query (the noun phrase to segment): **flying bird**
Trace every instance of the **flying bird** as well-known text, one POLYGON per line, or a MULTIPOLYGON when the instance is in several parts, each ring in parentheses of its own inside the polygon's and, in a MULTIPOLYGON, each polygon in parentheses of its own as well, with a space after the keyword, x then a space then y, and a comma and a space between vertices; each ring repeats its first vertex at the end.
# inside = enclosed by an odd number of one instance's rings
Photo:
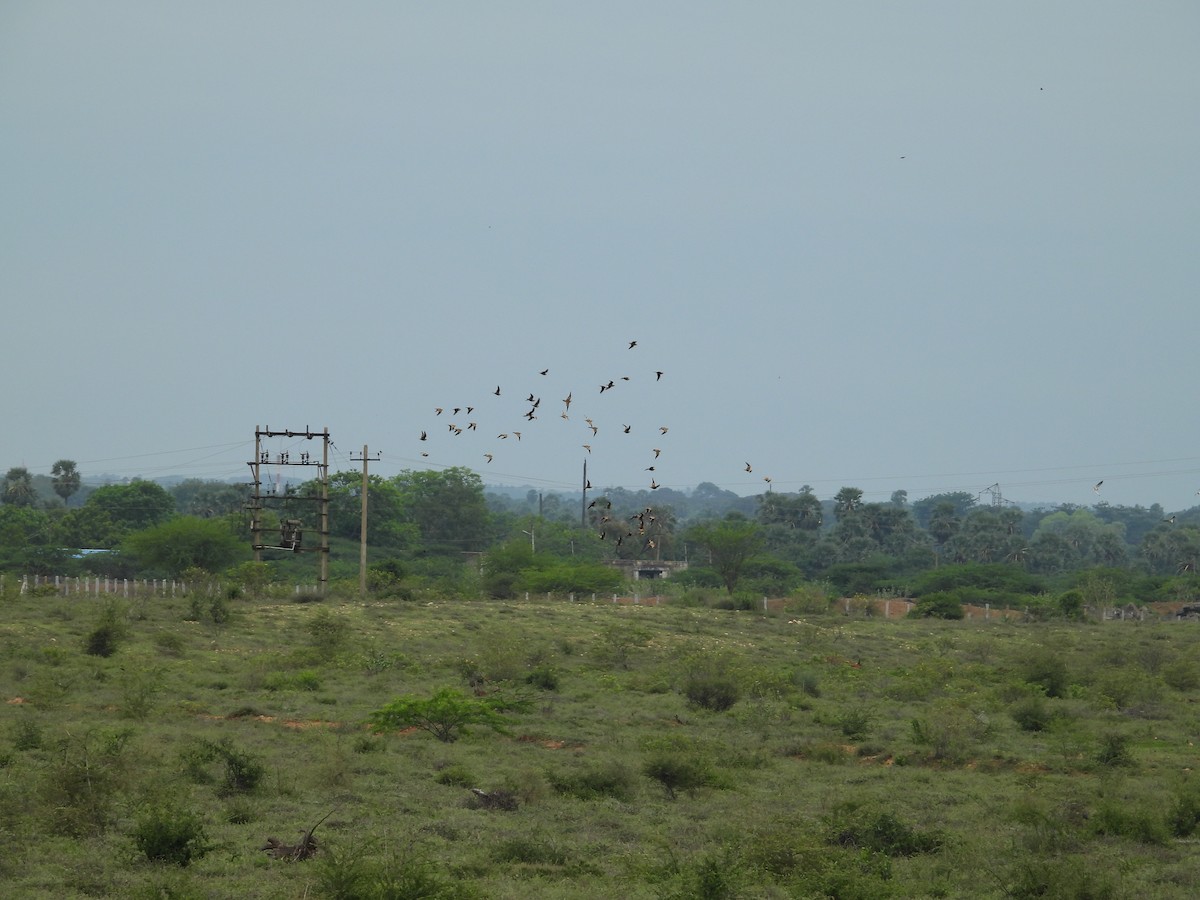
POLYGON ((489 464, 493 460, 493 456, 491 453, 485 453, 484 456, 489 464))
POLYGON ((592 449, 590 445, 588 444, 582 444, 581 446, 590 454, 592 449))
POLYGON ((763 478, 764 482, 771 483, 772 480, 770 476, 763 476, 763 478))
POLYGON ((563 399, 563 403, 568 410, 572 400, 573 392, 569 392, 567 397, 563 399))
POLYGON ((659 381, 664 373, 663 371, 656 371, 656 381, 659 381))
POLYGON ((541 370, 539 374, 543 376, 547 375, 549 371, 549 367, 545 369, 541 370))
POLYGON ((668 432, 669 428, 666 426, 660 426, 660 433, 664 435, 668 432))
POLYGON ((495 396, 499 396, 501 395, 501 391, 500 386, 497 386, 494 392, 495 396))
POLYGON ((477 430, 477 423, 473 422, 469 422, 468 425, 468 430, 477 430))
POLYGON ((502 433, 497 435, 498 440, 499 439, 505 439, 509 438, 507 433, 502 433))
POLYGON ((1098 494, 1101 486, 1103 484, 1103 480, 1096 483, 1092 488, 1093 492, 1098 494))
POLYGON ((598 427, 593 425, 589 426, 592 431, 594 436, 598 434, 598 427))
POLYGON ((629 425, 623 425, 623 429, 624 433, 628 434, 631 430, 631 426, 629 425))
POLYGON ((422 430, 420 434, 420 436, 419 440, 424 441, 428 440, 427 439, 427 432, 423 430, 422 430))
POLYGON ((750 463, 746 461, 745 467, 745 471, 748 473, 752 472, 752 467, 750 463))
POLYGON ((630 341, 628 349, 632 349, 632 348, 636 347, 638 342, 635 340, 631 341, 630 341))
POLYGON ((650 489, 653 490, 657 490, 659 486, 653 478, 650 485, 650 489))
POLYGON ((659 448, 653 448, 654 458, 656 459, 660 457, 661 451, 659 448))
POLYGON ((443 411, 443 408, 438 407, 434 410, 436 415, 441 415, 443 411))
POLYGON ((461 410, 461 408, 455 408, 452 410, 452 414, 457 415, 461 410))
POLYGON ((519 442, 521 439, 521 432, 517 431, 513 431, 512 433, 518 440, 519 442))

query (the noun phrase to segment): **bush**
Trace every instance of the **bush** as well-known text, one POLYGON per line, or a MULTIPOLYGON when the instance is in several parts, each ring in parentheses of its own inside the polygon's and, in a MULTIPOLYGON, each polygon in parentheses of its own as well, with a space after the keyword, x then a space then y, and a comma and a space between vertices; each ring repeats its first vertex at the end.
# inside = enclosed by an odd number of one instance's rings
POLYGON ((552 772, 548 776, 551 785, 558 793, 584 800, 590 800, 608 797, 623 801, 631 800, 636 790, 636 775, 624 762, 614 760, 608 763, 569 772, 552 772))
POLYGON ((1065 696, 1068 685, 1068 671, 1065 663, 1060 655, 1050 650, 1040 650, 1030 657, 1025 666, 1023 676, 1028 683, 1041 687, 1047 697, 1059 698, 1065 696))
POLYGON ((1100 765, 1110 767, 1126 767, 1131 766, 1135 763, 1129 749, 1129 736, 1114 732, 1108 732, 1101 736, 1101 744, 1096 754, 1096 760, 1100 765))
POLYGON ((691 793, 711 783, 713 776, 707 761, 697 754, 683 749, 660 749, 653 752, 642 766, 644 774, 656 781, 662 786, 670 799, 675 799, 680 791, 691 793))
POLYGON ((1052 716, 1049 708, 1044 697, 1039 694, 1028 697, 1014 705, 1010 714, 1019 727, 1024 731, 1035 732, 1044 730, 1049 726, 1052 716))
POLYGON ((683 692, 691 705, 717 712, 727 711, 740 699, 740 687, 736 678, 727 672, 708 670, 694 670, 685 677, 683 692))
POLYGON ((829 843, 851 848, 881 853, 893 857, 905 857, 939 852, 945 844, 945 834, 936 830, 918 830, 903 822, 890 812, 883 812, 873 815, 859 816, 852 822, 832 829, 828 836, 829 843))
POLYGON ((255 755, 235 747, 230 739, 225 738, 215 742, 204 740, 199 741, 196 746, 183 754, 184 766, 191 777, 198 782, 211 781, 206 765, 218 759, 224 764, 223 788, 229 793, 246 793, 255 790, 265 775, 265 768, 255 755))
POLYGON ((952 620, 957 620, 965 618, 961 600, 951 592, 934 592, 921 597, 914 608, 909 612, 909 616, 915 618, 925 617, 952 620))
POLYGON ((133 834, 138 849, 152 862, 163 862, 184 866, 205 855, 209 848, 204 827, 200 819, 190 810, 168 805, 156 805, 144 809, 137 821, 133 834))
POLYGON ((369 715, 369 721, 376 732, 416 727, 428 732, 443 742, 454 742, 470 725, 481 724, 505 734, 502 712, 527 709, 530 704, 525 700, 506 700, 497 697, 477 698, 468 696, 453 688, 444 688, 426 700, 404 695, 369 715))

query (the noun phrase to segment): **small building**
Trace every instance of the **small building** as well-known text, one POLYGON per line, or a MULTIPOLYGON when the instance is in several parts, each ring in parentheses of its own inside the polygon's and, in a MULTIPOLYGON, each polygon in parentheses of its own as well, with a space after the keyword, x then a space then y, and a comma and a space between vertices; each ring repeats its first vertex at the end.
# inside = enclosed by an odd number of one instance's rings
POLYGON ((633 560, 618 559, 609 561, 609 565, 622 570, 625 576, 633 580, 652 580, 668 578, 672 572, 686 569, 689 564, 685 561, 633 560))

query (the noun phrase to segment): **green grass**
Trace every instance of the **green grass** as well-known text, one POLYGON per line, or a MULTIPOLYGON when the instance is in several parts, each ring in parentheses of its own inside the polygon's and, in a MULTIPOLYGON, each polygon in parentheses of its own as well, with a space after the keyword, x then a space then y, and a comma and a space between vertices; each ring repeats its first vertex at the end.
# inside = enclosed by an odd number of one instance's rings
POLYGON ((1193 623, 1024 624, 854 618, 792 610, 774 613, 565 602, 230 600, 228 621, 190 620, 188 598, 160 599, 114 615, 94 599, 0 598, 0 841, 0 879, 7 895, 25 897, 630 897, 1190 897, 1200 894, 1193 849, 1200 832, 1200 791, 1192 775, 1200 726, 1192 698, 1200 630, 1193 623), (429 697, 448 687, 468 697, 524 699, 504 712, 504 732, 477 726, 446 743, 419 729, 373 735, 367 719, 400 696, 429 697), (260 849, 269 836, 291 845, 326 814, 311 861, 274 861, 260 849), (119 626, 120 638, 110 656, 88 654, 88 640, 100 623, 119 626))

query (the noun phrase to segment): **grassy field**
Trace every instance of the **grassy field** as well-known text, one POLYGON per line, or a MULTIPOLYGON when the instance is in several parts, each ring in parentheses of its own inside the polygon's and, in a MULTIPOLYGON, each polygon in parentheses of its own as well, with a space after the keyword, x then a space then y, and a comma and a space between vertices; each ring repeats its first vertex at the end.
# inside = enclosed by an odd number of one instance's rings
POLYGON ((105 600, 8 595, 0 601, 0 846, 0 885, 9 897, 392 897, 567 898, 1194 897, 1200 895, 1200 785, 1195 780, 1200 630, 1194 623, 1034 623, 884 620, 785 607, 768 613, 582 602, 280 600, 105 600), (371 731, 367 717, 401 696, 422 702, 450 687, 460 714, 487 708, 503 723, 451 729, 446 742, 417 727, 371 731), (261 849, 269 836, 291 845, 327 814, 315 832, 317 851, 308 860, 277 860, 261 849))

